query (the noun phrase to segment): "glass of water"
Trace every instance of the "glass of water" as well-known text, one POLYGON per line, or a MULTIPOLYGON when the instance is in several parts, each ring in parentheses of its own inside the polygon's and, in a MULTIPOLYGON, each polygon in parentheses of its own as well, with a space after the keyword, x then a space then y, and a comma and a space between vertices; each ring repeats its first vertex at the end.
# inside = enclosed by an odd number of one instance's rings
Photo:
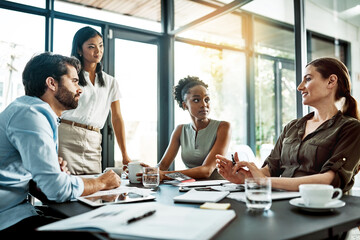
POLYGON ((270 178, 249 178, 245 179, 245 186, 246 204, 247 208, 251 210, 261 210, 259 211, 269 210, 271 206, 272 202, 271 193, 271 182, 270 178))
POLYGON ((158 167, 143 167, 143 171, 142 180, 143 186, 149 188, 156 188, 159 184, 160 180, 159 169, 158 167))

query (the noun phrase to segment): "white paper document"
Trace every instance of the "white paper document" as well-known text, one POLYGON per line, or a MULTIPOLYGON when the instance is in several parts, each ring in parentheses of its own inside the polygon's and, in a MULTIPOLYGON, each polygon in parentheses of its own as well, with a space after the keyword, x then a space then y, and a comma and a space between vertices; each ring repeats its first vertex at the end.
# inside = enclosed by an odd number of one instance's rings
POLYGON ((179 183, 175 185, 177 186, 189 187, 204 186, 212 186, 224 184, 230 182, 227 180, 208 180, 204 181, 199 181, 191 182, 179 183))
MULTIPOLYGON (((299 197, 301 193, 297 192, 283 191, 277 192, 279 191, 274 191, 271 193, 272 199, 273 200, 290 199, 292 198, 299 197)), ((229 198, 234 199, 240 201, 245 202, 246 200, 245 192, 233 192, 235 193, 231 193, 226 197, 229 198)))
POLYGON ((222 191, 198 191, 194 189, 191 189, 191 190, 182 195, 177 196, 173 198, 174 202, 181 202, 198 203, 213 202, 217 202, 221 200, 226 197, 229 193, 230 192, 222 191))
POLYGON ((83 214, 40 227, 38 230, 43 231, 60 231, 64 230, 79 231, 100 231, 108 233, 111 238, 134 239, 142 238, 147 239, 182 239, 187 240, 210 239, 236 216, 234 210, 206 210, 197 208, 170 206, 157 203, 136 203, 138 204, 114 205, 107 205, 83 214), (129 223, 128 219, 133 219, 141 215, 145 216, 129 223), (145 214, 150 212, 152 214, 145 214))

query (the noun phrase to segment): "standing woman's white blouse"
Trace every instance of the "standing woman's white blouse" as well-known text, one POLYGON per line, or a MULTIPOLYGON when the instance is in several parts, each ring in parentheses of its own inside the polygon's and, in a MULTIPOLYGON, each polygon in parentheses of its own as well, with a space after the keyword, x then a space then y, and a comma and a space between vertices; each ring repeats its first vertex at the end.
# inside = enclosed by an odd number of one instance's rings
POLYGON ((76 123, 101 129, 104 125, 110 110, 112 102, 119 100, 120 96, 119 86, 116 80, 111 76, 102 71, 105 86, 100 86, 98 76, 96 75, 94 85, 91 83, 88 72, 83 71, 87 86, 81 86, 83 91, 80 97, 78 107, 73 110, 69 110, 64 112, 61 118, 71 122, 62 121, 59 127, 59 156, 68 162, 68 168, 71 174, 75 175, 94 174, 98 174, 102 172, 102 149, 101 145, 102 139, 102 135, 99 130, 89 130, 74 123, 76 123))
POLYGON ((88 71, 83 71, 84 77, 87 83, 87 86, 80 86, 83 91, 80 97, 79 103, 77 108, 72 110, 65 111, 62 116, 62 118, 68 120, 79 123, 92 126, 98 128, 103 128, 111 107, 111 103, 120 99, 121 95, 117 81, 114 78, 103 71, 102 73, 105 84, 105 86, 100 86, 99 84, 98 75, 96 74, 95 80, 95 84, 93 85, 90 80, 88 71))

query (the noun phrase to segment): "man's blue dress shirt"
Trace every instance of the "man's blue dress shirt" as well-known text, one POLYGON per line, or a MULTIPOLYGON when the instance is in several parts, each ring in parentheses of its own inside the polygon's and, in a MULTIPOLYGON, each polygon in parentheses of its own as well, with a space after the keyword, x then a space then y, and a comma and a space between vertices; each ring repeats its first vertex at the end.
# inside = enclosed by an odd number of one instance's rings
POLYGON ((61 171, 58 161, 57 147, 58 139, 57 140, 58 117, 47 103, 36 97, 23 96, 18 98, 7 107, 4 111, 0 113, 0 230, 7 228, 28 217, 37 215, 34 207, 26 201, 29 190, 29 182, 32 178, 44 194, 51 200, 58 202, 64 202, 75 198, 81 195, 84 189, 84 182, 78 177, 69 175, 61 171))

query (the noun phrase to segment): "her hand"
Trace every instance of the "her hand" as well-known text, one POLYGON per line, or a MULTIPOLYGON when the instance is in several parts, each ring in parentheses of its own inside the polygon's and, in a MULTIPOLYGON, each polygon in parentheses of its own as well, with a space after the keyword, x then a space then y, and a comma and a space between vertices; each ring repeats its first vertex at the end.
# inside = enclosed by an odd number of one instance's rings
POLYGON ((160 180, 160 182, 164 180, 173 180, 173 179, 165 175, 166 174, 169 172, 165 171, 159 170, 160 180))
POLYGON ((239 172, 243 173, 246 177, 246 178, 250 177, 255 178, 262 178, 266 177, 260 169, 256 166, 254 162, 240 161, 242 162, 238 162, 234 167, 234 172, 238 171, 239 172), (243 168, 246 167, 248 168, 248 171, 243 168))
POLYGON ((131 162, 131 160, 126 154, 125 158, 123 155, 123 159, 122 162, 124 166, 131 162))
MULTIPOLYGON (((233 183, 239 184, 244 183, 245 176, 243 172, 241 171, 232 171, 234 170, 234 166, 231 160, 226 159, 224 156, 217 154, 216 157, 216 166, 220 175, 221 175, 226 179, 233 183)), ((235 162, 239 162, 237 154, 235 154, 235 162)))
POLYGON ((58 157, 58 161, 60 166, 61 171, 66 173, 70 175, 70 172, 67 167, 67 161, 63 160, 63 159, 62 157, 58 157))

